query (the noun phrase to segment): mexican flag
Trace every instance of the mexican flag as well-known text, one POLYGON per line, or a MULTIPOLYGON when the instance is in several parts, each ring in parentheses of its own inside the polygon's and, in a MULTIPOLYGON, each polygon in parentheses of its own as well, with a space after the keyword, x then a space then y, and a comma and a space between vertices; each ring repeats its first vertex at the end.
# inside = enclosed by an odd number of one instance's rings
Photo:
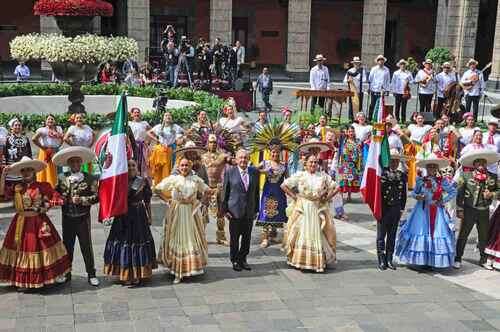
POLYGON ((368 204, 373 214, 377 221, 381 220, 382 214, 382 203, 381 180, 382 170, 389 166, 390 155, 388 139, 384 123, 377 123, 373 126, 375 128, 370 146, 364 171, 360 190, 364 200, 364 202, 368 204))
POLYGON ((371 120, 375 123, 381 123, 384 121, 385 117, 385 107, 384 92, 382 91, 380 96, 376 102, 374 109, 374 112, 373 117, 371 120))
POLYGON ((100 204, 99 215, 99 221, 103 221, 127 213, 128 175, 128 164, 126 146, 127 141, 126 132, 128 124, 128 117, 126 97, 123 92, 120 97, 113 124, 105 149, 105 153, 99 187, 99 200, 100 204))

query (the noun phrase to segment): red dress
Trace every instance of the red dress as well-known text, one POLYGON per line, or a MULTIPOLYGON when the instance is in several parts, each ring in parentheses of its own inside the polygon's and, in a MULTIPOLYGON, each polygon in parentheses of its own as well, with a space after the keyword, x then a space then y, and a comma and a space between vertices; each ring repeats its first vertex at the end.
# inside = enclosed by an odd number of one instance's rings
POLYGON ((13 198, 16 212, 5 237, 0 253, 0 282, 9 284, 13 286, 27 288, 38 288, 55 283, 55 279, 68 273, 71 268, 71 263, 65 247, 56 229, 47 216, 40 208, 45 209, 55 205, 59 205, 63 203, 56 191, 47 182, 35 182, 29 185, 21 184, 16 185, 12 192, 7 192, 6 196, 13 198))
POLYGON ((500 207, 497 207, 490 221, 489 238, 487 245, 484 252, 488 255, 488 259, 492 264, 495 269, 500 269, 500 207))

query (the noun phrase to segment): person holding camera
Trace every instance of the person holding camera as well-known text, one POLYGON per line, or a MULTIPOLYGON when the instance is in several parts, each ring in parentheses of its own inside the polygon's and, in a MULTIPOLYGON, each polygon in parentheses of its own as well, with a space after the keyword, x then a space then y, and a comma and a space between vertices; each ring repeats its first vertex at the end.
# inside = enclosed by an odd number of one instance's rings
POLYGON ((223 71, 222 66, 224 62, 224 46, 221 41, 220 38, 215 38, 215 43, 213 47, 213 57, 215 68, 215 70, 217 78, 221 79, 222 77, 223 71))
POLYGON ((167 78, 171 86, 175 87, 177 82, 177 65, 179 61, 179 50, 175 46, 173 42, 167 42, 166 48, 164 52, 165 64, 165 69, 167 76, 167 78))
POLYGON ((179 47, 179 55, 175 78, 174 87, 178 86, 177 85, 177 80, 180 72, 184 70, 188 77, 188 82, 189 86, 192 86, 192 82, 189 63, 189 58, 194 59, 194 48, 190 45, 189 41, 186 36, 182 36, 179 47))

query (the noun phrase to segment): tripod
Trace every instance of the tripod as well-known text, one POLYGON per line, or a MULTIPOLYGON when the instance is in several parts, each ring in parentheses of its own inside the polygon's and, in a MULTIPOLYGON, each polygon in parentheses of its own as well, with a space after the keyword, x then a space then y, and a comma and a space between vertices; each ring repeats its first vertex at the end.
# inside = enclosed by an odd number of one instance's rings
POLYGON ((179 73, 181 73, 183 69, 186 73, 188 77, 188 83, 191 88, 193 84, 191 76, 189 69, 189 65, 188 63, 186 54, 182 53, 179 57, 178 65, 177 66, 176 70, 176 74, 174 86, 176 86, 177 81, 179 73))

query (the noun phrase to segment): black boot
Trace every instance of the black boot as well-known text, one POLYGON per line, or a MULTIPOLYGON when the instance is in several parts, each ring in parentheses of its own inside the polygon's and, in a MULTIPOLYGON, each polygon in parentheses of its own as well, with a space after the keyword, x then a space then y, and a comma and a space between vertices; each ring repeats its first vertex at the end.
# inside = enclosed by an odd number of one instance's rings
POLYGON ((386 257, 385 254, 381 253, 379 254, 378 255, 378 269, 382 271, 387 269, 386 261, 386 257))
POLYGON ((394 270, 396 270, 396 266, 393 261, 393 254, 387 254, 386 261, 386 265, 389 269, 394 270))

